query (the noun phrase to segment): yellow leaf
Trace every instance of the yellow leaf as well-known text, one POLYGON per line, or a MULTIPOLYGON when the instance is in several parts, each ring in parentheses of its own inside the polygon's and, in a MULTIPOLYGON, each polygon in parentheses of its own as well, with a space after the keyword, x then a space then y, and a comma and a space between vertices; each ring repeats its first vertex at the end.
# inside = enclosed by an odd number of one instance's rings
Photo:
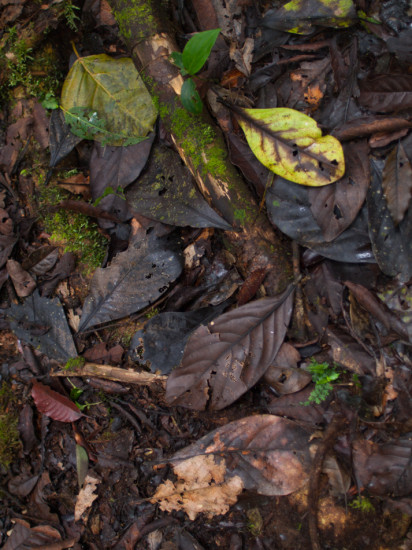
POLYGON ((286 108, 260 109, 241 109, 232 107, 246 136, 247 141, 253 152, 262 164, 275 173, 289 180, 299 184, 311 186, 322 186, 335 182, 343 176, 345 171, 344 155, 340 142, 332 136, 322 136, 322 132, 313 119, 295 110, 286 108))

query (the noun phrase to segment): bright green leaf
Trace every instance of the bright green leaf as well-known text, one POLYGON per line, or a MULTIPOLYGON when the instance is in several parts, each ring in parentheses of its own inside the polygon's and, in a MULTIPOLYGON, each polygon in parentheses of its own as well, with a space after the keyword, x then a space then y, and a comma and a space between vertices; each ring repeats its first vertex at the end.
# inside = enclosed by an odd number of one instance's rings
POLYGON ((157 114, 149 93, 134 66, 130 58, 114 59, 104 54, 77 59, 70 70, 63 86, 61 101, 61 106, 68 122, 74 130, 75 134, 87 139, 93 139, 108 145, 121 146, 127 144, 135 143, 143 138, 152 130, 157 114))
POLYGON ((322 132, 313 119, 295 110, 286 108, 260 109, 241 109, 232 107, 238 118, 249 145, 259 161, 272 171, 288 180, 304 185, 313 186, 323 186, 338 180, 344 175, 345 169, 344 155, 340 142, 332 136, 322 136, 322 132))
POLYGON ((195 82, 191 79, 187 79, 183 84, 181 91, 181 101, 184 107, 190 112, 194 114, 200 114, 202 111, 203 105, 199 94, 196 89, 195 82))
POLYGON ((187 43, 184 48, 182 55, 182 59, 184 67, 189 74, 194 75, 201 69, 207 60, 220 32, 220 28, 201 32, 194 35, 187 43))
POLYGON ((182 76, 184 76, 188 74, 184 67, 182 56, 182 52, 172 52, 170 56, 174 64, 180 69, 182 76))

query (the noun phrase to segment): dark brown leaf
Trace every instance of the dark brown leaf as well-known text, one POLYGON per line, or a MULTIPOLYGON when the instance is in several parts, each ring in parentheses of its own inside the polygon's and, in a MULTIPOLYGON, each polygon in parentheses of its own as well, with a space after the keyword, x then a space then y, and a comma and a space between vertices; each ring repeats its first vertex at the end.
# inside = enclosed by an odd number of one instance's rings
POLYGON ((0 233, 3 235, 11 235, 13 232, 13 222, 8 213, 4 208, 0 208, 0 233))
POLYGON ((54 246, 50 245, 45 245, 35 250, 22 262, 22 266, 24 270, 30 271, 37 275, 42 275, 54 267, 54 266, 57 261, 59 254, 58 248, 54 246))
POLYGON ((0 235, 0 268, 1 268, 6 264, 7 260, 11 253, 14 246, 17 241, 15 237, 0 235))
POLYGON ((34 430, 33 419, 33 409, 29 404, 25 404, 22 409, 19 416, 19 420, 18 427, 21 440, 23 444, 23 448, 25 453, 29 453, 37 443, 37 441, 34 430))
POLYGON ((76 261, 76 256, 71 252, 66 252, 61 258, 50 273, 47 274, 46 279, 40 286, 40 290, 41 296, 50 297, 54 290, 57 286, 60 281, 65 279, 70 276, 73 271, 75 267, 76 261))
POLYGON ((335 129, 331 134, 341 141, 341 142, 368 136, 372 134, 383 133, 397 132, 401 130, 408 129, 412 126, 411 122, 405 119, 392 117, 390 118, 381 116, 383 117, 363 117, 352 119, 347 123, 335 129))
POLYGON ((371 111, 384 113, 398 111, 408 109, 412 107, 412 75, 402 74, 383 74, 373 78, 361 81, 359 85, 361 93, 358 100, 361 105, 371 111))
POLYGON ((346 165, 345 176, 338 181, 327 186, 317 188, 315 187, 309 188, 308 193, 312 213, 321 230, 326 242, 331 242, 346 229, 350 226, 357 215, 364 202, 369 184, 370 176, 368 153, 369 147, 364 139, 362 142, 352 142, 343 145, 346 165))
POLYGON ((170 405, 179 405, 198 410, 204 410, 208 403, 211 409, 219 410, 231 404, 256 383, 263 375, 274 359, 283 341, 289 323, 293 305, 293 286, 289 286, 281 295, 252 302, 222 315, 208 325, 199 327, 190 337, 184 353, 181 366, 171 372, 167 382, 166 399, 170 405))
POLYGON ((274 388, 279 395, 284 395, 298 392, 310 383, 312 379, 311 374, 304 370, 297 368, 299 362, 301 358, 299 353, 290 343, 283 343, 273 363, 267 370, 264 376, 264 381, 274 388))
POLYGON ((372 494, 382 496, 388 495, 395 496, 406 496, 412 492, 412 443, 411 438, 407 437, 390 441, 381 445, 368 441, 359 440, 353 444, 353 460, 357 482, 368 490, 372 494))
POLYGON ((309 448, 310 433, 300 427, 295 423, 286 419, 271 415, 256 415, 237 420, 213 431, 196 442, 175 454, 172 459, 173 464, 179 464, 182 460, 199 455, 215 455, 216 460, 220 456, 226 463, 226 477, 238 476, 242 479, 244 488, 266 495, 285 495, 297 490, 307 481, 311 462, 309 448))
POLYGON ((386 159, 382 175, 382 186, 384 195, 386 199, 389 211, 396 225, 401 222, 409 206, 412 195, 412 166, 405 152, 402 142, 400 141, 396 147, 390 152, 386 159))
POLYGON ((284 395, 278 398, 274 397, 268 406, 268 411, 275 415, 288 417, 288 418, 314 426, 324 421, 324 412, 328 405, 328 399, 320 405, 313 405, 303 406, 302 403, 306 402, 314 388, 314 384, 311 385, 296 393, 284 395))
POLYGON ((39 411, 53 419, 62 422, 73 422, 85 415, 78 409, 76 405, 66 397, 58 393, 46 386, 38 382, 34 379, 33 381, 32 396, 39 411))

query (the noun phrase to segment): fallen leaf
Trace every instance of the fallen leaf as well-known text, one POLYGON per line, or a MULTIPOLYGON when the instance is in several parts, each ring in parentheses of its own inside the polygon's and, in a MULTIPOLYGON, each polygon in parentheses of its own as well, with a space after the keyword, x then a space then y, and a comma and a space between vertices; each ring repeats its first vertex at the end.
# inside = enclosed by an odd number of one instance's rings
POLYGON ((26 297, 30 295, 34 290, 36 288, 37 284, 27 271, 22 268, 19 262, 9 259, 7 262, 7 271, 13 283, 15 289, 18 296, 22 297, 26 297))
POLYGON ((89 474, 85 477, 84 484, 77 497, 75 505, 75 512, 74 510, 75 521, 82 519, 86 522, 87 520, 86 515, 88 516, 91 507, 94 501, 98 498, 98 494, 94 494, 98 484, 102 481, 89 474), (86 514, 87 510, 89 512, 86 514))
POLYGON ((145 307, 159 298, 167 289, 170 283, 180 275, 182 268, 181 256, 176 241, 176 236, 170 236, 163 238, 158 238, 151 232, 141 243, 136 239, 130 243, 127 250, 118 254, 108 267, 96 269, 91 284, 91 290, 84 304, 79 330, 83 331, 98 324, 127 316, 145 307))
POLYGON ((35 403, 39 411, 53 419, 62 422, 73 422, 84 416, 78 408, 71 400, 33 379, 32 396, 35 403))
POLYGON ((244 132, 249 145, 256 156, 267 168, 290 181, 309 186, 320 186, 329 184, 341 178, 345 171, 345 162, 342 147, 338 140, 332 136, 322 136, 322 132, 314 120, 296 110, 284 108, 264 109, 246 109, 230 106, 229 108, 234 111, 244 132))
POLYGON ((170 405, 178 405, 198 410, 204 410, 208 403, 211 410, 219 410, 231 404, 256 383, 263 375, 274 359, 284 339, 293 307, 293 284, 279 296, 254 301, 222 315, 207 325, 199 327, 190 337, 185 349, 181 365, 170 373, 167 381, 166 400, 170 405))
POLYGON ((51 115, 50 124, 50 162, 49 164, 51 168, 55 167, 60 161, 72 151, 74 147, 82 141, 82 138, 74 135, 70 130, 69 125, 65 122, 64 115, 60 109, 54 109, 51 115))
POLYGON ((386 158, 385 164, 382 175, 382 186, 384 195, 386 199, 389 211, 396 226, 402 221, 411 201, 412 193, 412 166, 405 152, 402 142, 400 141, 396 147, 390 152, 386 158))
POLYGON ((358 99, 360 104, 371 111, 386 113, 412 108, 412 75, 404 74, 382 74, 369 79, 365 79, 360 81, 359 85, 361 93, 358 99))
POLYGON ((76 59, 64 81, 61 98, 61 107, 73 133, 83 138, 95 140, 107 145, 119 146, 132 144, 142 140, 153 128, 157 115, 152 99, 135 67, 131 58, 112 58, 105 54, 100 54, 76 59))

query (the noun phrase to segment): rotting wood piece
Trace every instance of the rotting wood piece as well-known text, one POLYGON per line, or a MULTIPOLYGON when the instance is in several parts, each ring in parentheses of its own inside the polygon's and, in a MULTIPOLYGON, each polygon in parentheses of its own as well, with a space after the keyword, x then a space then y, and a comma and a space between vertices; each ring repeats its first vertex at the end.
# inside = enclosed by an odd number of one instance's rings
POLYGON ((170 54, 178 49, 168 23, 162 16, 162 3, 149 0, 109 0, 123 38, 135 64, 151 93, 165 128, 170 134, 181 157, 192 173, 203 196, 233 227, 233 231, 227 231, 224 235, 225 244, 234 254, 238 261, 238 267, 244 276, 258 268, 267 268, 268 274, 265 281, 266 292, 271 296, 283 290, 291 280, 290 251, 285 239, 273 227, 265 215, 261 212, 249 188, 228 158, 225 142, 222 134, 204 108, 201 115, 193 115, 184 109, 179 100, 183 79, 178 69, 170 60, 170 54))

